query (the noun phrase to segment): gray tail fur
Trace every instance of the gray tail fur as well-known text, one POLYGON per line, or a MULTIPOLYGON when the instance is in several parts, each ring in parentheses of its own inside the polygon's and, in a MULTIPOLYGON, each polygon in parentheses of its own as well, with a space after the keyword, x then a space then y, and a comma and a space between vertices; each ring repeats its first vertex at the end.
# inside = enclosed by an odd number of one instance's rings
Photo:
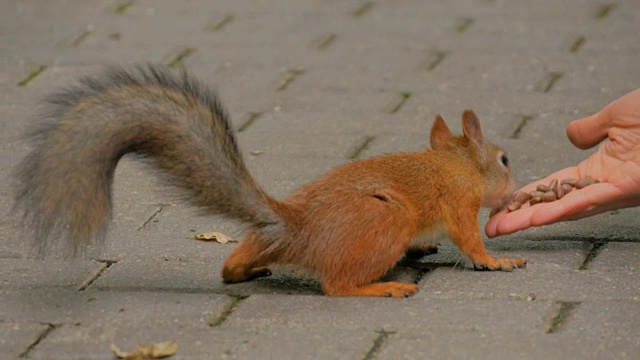
POLYGON ((34 229, 37 244, 42 252, 51 240, 63 239, 76 250, 94 242, 103 243, 111 217, 111 190, 115 168, 120 158, 129 153, 138 154, 169 175, 170 183, 184 190, 189 201, 211 214, 224 214, 259 227, 277 224, 280 218, 273 209, 278 206, 256 183, 246 168, 226 113, 213 91, 183 72, 178 75, 161 66, 147 65, 129 69, 109 66, 101 76, 83 78, 76 85, 46 98, 46 114, 29 135, 34 149, 17 167, 16 207, 28 225, 34 229))

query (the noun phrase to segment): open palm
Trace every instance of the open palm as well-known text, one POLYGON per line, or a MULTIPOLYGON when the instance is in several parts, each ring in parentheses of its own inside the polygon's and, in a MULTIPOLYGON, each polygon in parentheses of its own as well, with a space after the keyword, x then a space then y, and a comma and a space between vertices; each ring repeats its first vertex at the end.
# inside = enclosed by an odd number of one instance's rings
POLYGON ((487 224, 485 230, 489 237, 507 234, 534 226, 541 226, 561 221, 574 220, 590 216, 610 210, 640 205, 640 88, 611 103, 595 115, 570 123, 567 129, 567 134, 572 143, 582 149, 590 148, 605 140, 596 152, 577 165, 556 172, 539 181, 524 186, 521 190, 527 192, 535 189, 538 184, 549 184, 553 179, 578 178, 589 176, 602 181, 577 191, 572 191, 559 200, 548 203, 541 203, 533 206, 525 205, 518 211, 512 212, 501 211, 492 217, 487 224))

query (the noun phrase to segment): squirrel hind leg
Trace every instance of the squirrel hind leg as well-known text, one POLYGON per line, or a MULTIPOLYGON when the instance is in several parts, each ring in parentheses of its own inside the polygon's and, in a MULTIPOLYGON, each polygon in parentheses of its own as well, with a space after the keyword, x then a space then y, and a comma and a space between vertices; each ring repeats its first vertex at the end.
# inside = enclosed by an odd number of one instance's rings
POLYGON ((380 297, 386 297, 403 298, 408 297, 414 294, 418 291, 418 286, 414 284, 409 284, 397 282, 378 282, 357 287, 339 287, 334 284, 326 283, 323 284, 323 291, 326 295, 333 296, 357 296, 380 297))
POLYGON ((271 276, 272 272, 268 267, 272 260, 263 254, 267 247, 266 242, 260 239, 254 234, 249 234, 238 246, 227 259, 223 267, 222 274, 224 282, 229 283, 236 283, 248 281, 261 277, 271 276))
MULTIPOLYGON (((331 255, 318 264, 317 268, 321 277, 323 293, 330 296, 362 296, 393 297, 400 298, 412 295, 418 291, 417 285, 394 282, 378 282, 379 278, 396 265, 409 248, 417 230, 416 222, 409 212, 398 204, 390 204, 396 208, 389 209, 372 206, 360 206, 367 209, 367 213, 360 212, 362 218, 346 223, 360 225, 342 229, 335 232, 343 234, 343 238, 336 238, 323 242, 315 241, 327 246, 317 252, 331 255)), ((355 209, 349 213, 358 213, 355 209)))

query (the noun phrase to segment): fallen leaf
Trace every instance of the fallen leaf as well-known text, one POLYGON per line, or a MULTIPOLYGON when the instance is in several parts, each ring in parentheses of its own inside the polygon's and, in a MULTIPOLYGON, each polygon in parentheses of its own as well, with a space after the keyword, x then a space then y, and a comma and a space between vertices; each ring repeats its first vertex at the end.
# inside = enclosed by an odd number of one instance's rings
POLYGON ((208 232, 204 233, 198 234, 192 237, 195 239, 205 241, 213 241, 217 242, 221 244, 225 244, 229 242, 238 242, 238 240, 231 239, 224 234, 219 232, 208 232))
POLYGON ((136 360, 145 359, 162 359, 174 355, 177 351, 177 343, 174 341, 167 341, 163 342, 155 343, 151 345, 138 344, 133 352, 122 352, 115 344, 111 344, 110 348, 117 358, 122 359, 136 360))
POLYGON ((116 356, 119 359, 136 359, 135 354, 136 353, 132 353, 122 352, 115 344, 111 344, 110 349, 116 356))
POLYGON ((172 355, 177 352, 177 343, 174 341, 166 341, 164 342, 156 343, 152 345, 149 358, 153 359, 161 359, 172 355))

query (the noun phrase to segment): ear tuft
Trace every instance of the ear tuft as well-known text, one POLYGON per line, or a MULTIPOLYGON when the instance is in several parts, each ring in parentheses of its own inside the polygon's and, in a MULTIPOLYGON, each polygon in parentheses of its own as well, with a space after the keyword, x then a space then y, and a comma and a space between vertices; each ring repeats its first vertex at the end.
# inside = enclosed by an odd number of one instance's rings
POLYGON ((441 115, 436 115, 430 134, 430 141, 432 149, 439 149, 443 148, 449 144, 454 140, 454 136, 453 136, 441 115))
POLYGON ((477 116, 474 111, 470 110, 465 110, 462 116, 463 134, 467 139, 477 141, 483 139, 483 135, 481 129, 479 120, 477 116))

